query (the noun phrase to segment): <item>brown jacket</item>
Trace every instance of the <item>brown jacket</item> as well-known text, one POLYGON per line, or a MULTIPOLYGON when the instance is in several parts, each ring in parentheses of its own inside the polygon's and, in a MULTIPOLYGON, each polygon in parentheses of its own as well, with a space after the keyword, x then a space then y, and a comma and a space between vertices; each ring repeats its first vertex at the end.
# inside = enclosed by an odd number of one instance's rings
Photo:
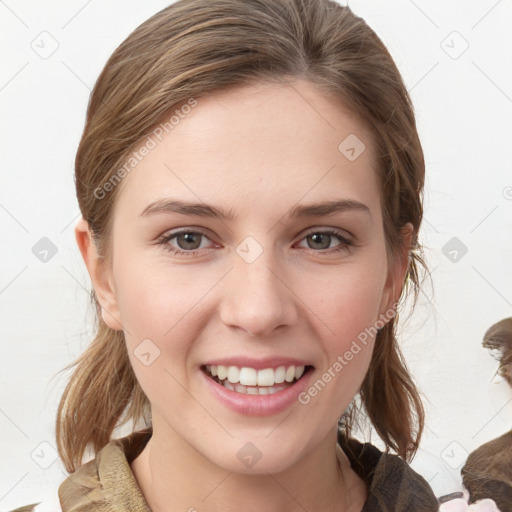
MULTIPOLYGON (((137 483, 129 464, 137 457, 151 437, 153 431, 149 428, 131 434, 123 438, 112 441, 101 450, 94 459, 86 463, 64 480, 57 491, 63 512, 112 512, 116 511, 151 512, 137 483)), ((437 512, 439 508, 437 500, 425 479, 415 472, 401 459, 394 455, 383 453, 376 447, 368 443, 361 443, 354 439, 344 440, 340 433, 338 440, 351 463, 353 469, 367 483, 368 497, 361 512, 437 512)), ((11 511, 14 512, 31 512, 37 504, 33 504, 11 511)))

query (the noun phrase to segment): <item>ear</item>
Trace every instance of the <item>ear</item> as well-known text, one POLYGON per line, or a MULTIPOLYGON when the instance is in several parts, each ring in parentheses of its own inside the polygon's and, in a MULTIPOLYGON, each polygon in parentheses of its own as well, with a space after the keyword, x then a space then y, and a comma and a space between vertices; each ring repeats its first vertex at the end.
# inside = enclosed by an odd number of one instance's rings
POLYGON ((401 229, 401 235, 403 243, 400 253, 396 255, 396 260, 390 263, 387 279, 383 296, 381 315, 384 315, 388 311, 397 309, 394 306, 398 301, 400 297, 409 265, 409 255, 411 244, 411 240, 414 230, 412 223, 408 222, 401 229))
POLYGON ((102 319, 112 330, 121 330, 123 329, 120 317, 113 281, 112 272, 105 259, 99 257, 88 222, 82 218, 77 224, 75 228, 75 238, 91 279, 97 298, 101 306, 102 319))

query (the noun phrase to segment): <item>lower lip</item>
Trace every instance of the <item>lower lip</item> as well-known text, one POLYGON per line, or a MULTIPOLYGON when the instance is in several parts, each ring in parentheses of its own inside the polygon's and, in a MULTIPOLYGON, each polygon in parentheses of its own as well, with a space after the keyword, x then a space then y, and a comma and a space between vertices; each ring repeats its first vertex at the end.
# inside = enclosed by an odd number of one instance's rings
POLYGON ((200 368, 199 371, 207 386, 214 396, 224 405, 230 409, 241 414, 252 416, 268 416, 280 413, 288 408, 294 403, 298 403, 298 395, 306 389, 312 372, 312 367, 300 379, 290 386, 283 390, 271 395, 252 395, 240 393, 228 389, 211 378, 200 368))

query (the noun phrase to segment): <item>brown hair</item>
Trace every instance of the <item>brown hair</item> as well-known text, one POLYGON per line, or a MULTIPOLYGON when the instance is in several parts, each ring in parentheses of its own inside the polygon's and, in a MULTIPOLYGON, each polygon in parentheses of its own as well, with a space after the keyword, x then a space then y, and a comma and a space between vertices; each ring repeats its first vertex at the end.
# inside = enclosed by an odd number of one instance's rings
POLYGON ((492 325, 486 332, 484 335, 482 346, 491 350, 500 363, 498 371, 498 374, 504 378, 511 387, 512 385, 512 317, 502 319, 502 320, 492 325))
MULTIPOLYGON (((75 178, 77 196, 83 218, 88 222, 100 254, 108 262, 113 204, 120 187, 115 187, 101 200, 95 192, 106 184, 123 164, 129 154, 176 107, 209 92, 261 81, 283 81, 296 78, 308 79, 328 94, 337 96, 365 121, 374 134, 380 166, 381 200, 389 262, 398 257, 403 247, 399 229, 410 221, 414 226, 405 289, 413 288, 415 302, 420 288, 418 265, 426 267, 418 237, 423 212, 424 158, 416 127, 412 104, 399 72, 386 48, 369 26, 348 8, 328 0, 180 0, 159 12, 135 29, 110 57, 99 77, 91 94, 84 132, 76 155, 75 178)), ((129 361, 122 331, 111 330, 102 320, 98 301, 93 290, 90 298, 96 312, 97 332, 91 344, 79 358, 65 369, 76 366, 59 404, 56 425, 56 437, 59 454, 69 472, 76 471, 90 442, 95 453, 109 442, 114 429, 128 422, 146 418, 149 408, 148 400, 137 381, 129 361)), ((421 400, 397 345, 395 316, 379 331, 369 370, 360 391, 361 400, 370 420, 387 447, 407 459, 411 459, 418 447, 424 424, 424 412, 421 400)), ((344 433, 350 434, 354 412, 345 414, 344 433)))

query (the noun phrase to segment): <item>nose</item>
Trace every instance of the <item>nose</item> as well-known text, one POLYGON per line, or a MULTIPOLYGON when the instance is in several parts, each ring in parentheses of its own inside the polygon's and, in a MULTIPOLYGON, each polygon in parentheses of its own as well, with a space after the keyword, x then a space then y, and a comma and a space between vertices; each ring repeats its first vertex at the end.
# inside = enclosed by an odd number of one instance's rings
POLYGON ((271 337, 275 330, 293 325, 297 317, 296 296, 292 290, 291 276, 278 263, 270 250, 264 250, 260 256, 254 261, 250 262, 235 254, 234 268, 229 272, 225 286, 220 315, 224 325, 246 331, 250 336, 261 337, 271 337))

